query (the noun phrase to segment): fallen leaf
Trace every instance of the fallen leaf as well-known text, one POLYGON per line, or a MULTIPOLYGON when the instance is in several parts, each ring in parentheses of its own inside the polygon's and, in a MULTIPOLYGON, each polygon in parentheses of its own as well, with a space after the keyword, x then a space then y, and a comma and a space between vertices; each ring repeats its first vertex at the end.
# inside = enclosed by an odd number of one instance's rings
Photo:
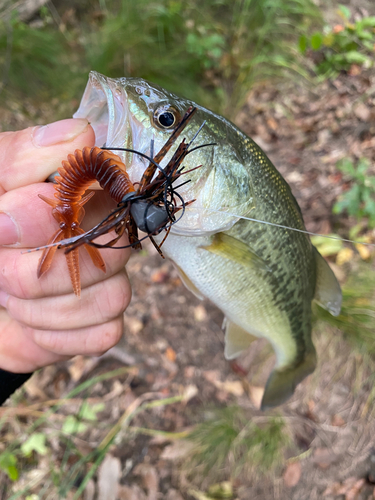
POLYGON ((332 418, 331 421, 331 425, 340 427, 346 424, 345 420, 339 415, 335 414, 332 418))
POLYGON ((118 491, 119 484, 121 477, 121 463, 119 459, 108 454, 107 454, 105 458, 100 466, 98 470, 98 500, 116 500, 118 491))
POLYGON ((83 496, 83 500, 94 500, 95 494, 95 484, 93 480, 91 479, 90 479, 87 484, 85 488, 83 496))
POLYGON ((118 496, 118 500, 147 500, 145 494, 141 488, 137 485, 132 485, 132 487, 121 485, 119 489, 118 496))
POLYGON ((356 244, 355 246, 362 260, 368 260, 371 256, 371 251, 369 246, 366 246, 362 244, 356 244))
POLYGON ((127 328, 130 332, 131 334, 136 335, 142 330, 144 326, 142 321, 139 318, 125 315, 125 324, 127 328))
POLYGON ((242 396, 244 393, 244 389, 241 381, 228 381, 222 382, 218 381, 215 385, 217 386, 217 388, 238 397, 242 396))
POLYGON ((233 487, 231 482, 229 481, 223 481, 223 482, 211 485, 208 490, 208 492, 209 496, 213 498, 224 499, 232 499, 233 497, 233 487))
POLYGON ((354 253, 352 249, 347 247, 340 250, 337 255, 336 260, 337 265, 341 266, 342 265, 352 260, 354 253))
POLYGON ((147 500, 157 500, 158 495, 159 483, 159 477, 155 467, 149 464, 145 463, 140 463, 134 468, 133 473, 141 477, 144 487, 148 490, 147 500))
POLYGON ((262 400, 264 393, 265 388, 264 387, 254 386, 249 386, 249 397, 255 408, 260 409, 262 400))
POLYGON ((362 478, 358 480, 357 480, 353 486, 346 492, 345 496, 345 500, 355 500, 359 497, 358 496, 365 484, 365 480, 366 479, 362 478))
POLYGON ((194 445, 192 442, 185 440, 179 440, 166 447, 163 451, 160 456, 162 459, 171 460, 178 460, 187 457, 194 447, 194 445))
POLYGON ((185 387, 183 395, 184 401, 186 403, 191 399, 195 397, 198 393, 198 387, 193 384, 191 384, 185 387))
POLYGON ((154 283, 164 283, 168 281, 169 277, 169 268, 165 267, 161 267, 161 268, 152 273, 151 277, 151 281, 154 283))
POLYGON ((174 361, 176 360, 176 352, 171 347, 167 347, 166 352, 165 350, 165 355, 169 361, 175 362, 174 361))
POLYGON ((220 381, 221 374, 220 370, 207 370, 203 372, 203 377, 209 382, 210 382, 215 385, 217 381, 220 381))
POLYGON ((359 103, 354 109, 354 113, 356 117, 362 121, 366 122, 369 121, 371 114, 370 109, 363 103, 359 103))
POLYGON ((184 500, 180 493, 176 490, 174 489, 170 489, 172 490, 169 490, 165 498, 165 500, 184 500))
POLYGON ((199 305, 194 308, 194 317, 195 321, 200 322, 201 322, 207 319, 207 312, 205 308, 201 305, 199 305))
POLYGON ((300 462, 296 461, 298 462, 293 462, 289 463, 283 475, 284 482, 285 486, 291 488, 297 485, 300 479, 301 475, 301 466, 300 462))
POLYGON ((327 469, 333 463, 337 460, 337 457, 333 452, 326 448, 317 448, 314 453, 313 461, 316 465, 322 469, 327 469))

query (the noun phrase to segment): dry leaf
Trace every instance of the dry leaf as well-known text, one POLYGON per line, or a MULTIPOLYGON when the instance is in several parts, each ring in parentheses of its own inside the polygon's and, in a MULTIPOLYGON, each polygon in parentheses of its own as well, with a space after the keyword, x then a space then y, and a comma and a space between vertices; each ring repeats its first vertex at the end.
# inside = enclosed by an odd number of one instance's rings
POLYGON ((83 500, 94 500, 95 494, 95 484, 93 480, 91 479, 90 479, 87 484, 84 491, 83 496, 83 500))
POLYGON ((355 246, 360 256, 363 260, 368 260, 371 256, 371 252, 370 247, 362 244, 356 244, 355 246))
POLYGON ((98 470, 98 500, 116 500, 118 491, 119 484, 121 477, 121 463, 119 459, 108 454, 100 466, 98 470))
POLYGON ((362 121, 366 122, 370 120, 371 114, 370 109, 363 103, 359 103, 354 109, 354 113, 356 117, 362 121))
POLYGON ((334 463, 337 458, 337 456, 330 450, 326 448, 317 448, 314 453, 314 457, 313 460, 316 465, 322 469, 327 469, 333 463, 334 463))
POLYGON ((165 498, 165 500, 184 500, 180 493, 176 490, 174 489, 170 489, 172 490, 169 490, 165 498))
POLYGON ((285 486, 289 487, 289 488, 293 487, 297 485, 300 479, 301 475, 301 466, 300 462, 292 462, 290 463, 289 463, 283 475, 284 482, 285 486))
POLYGON ((170 267, 164 266, 152 273, 151 277, 151 281, 154 283, 164 283, 168 281, 169 277, 169 268, 170 267))
POLYGON ((176 352, 171 347, 167 347, 166 352, 165 350, 165 355, 169 361, 175 362, 174 361, 176 360, 176 352))
POLYGON ((147 500, 145 494, 141 488, 137 485, 132 485, 132 487, 121 485, 119 489, 118 496, 118 500, 147 500))
POLYGON ((186 386, 183 394, 185 404, 186 403, 191 399, 195 397, 198 393, 198 387, 193 384, 189 384, 191 385, 186 386))
POLYGON ((139 463, 134 469, 133 474, 141 476, 144 487, 147 489, 148 493, 147 500, 157 500, 158 495, 159 483, 159 477, 155 467, 149 464, 143 463, 139 463))
POLYGON ((249 397, 255 408, 260 409, 262 400, 264 393, 265 387, 253 386, 249 385, 249 397))
POLYGON ((192 442, 185 440, 180 440, 173 443, 165 448, 160 456, 162 459, 171 460, 176 460, 181 459, 187 457, 192 450, 194 446, 192 442))
POLYGON ((203 377, 209 382, 210 382, 215 385, 219 380, 220 382, 221 372, 218 370, 208 370, 203 372, 203 377))
POLYGON ((354 251, 350 248, 347 247, 340 250, 337 255, 336 260, 337 265, 341 266, 342 265, 352 260, 354 252, 352 252, 354 251))
POLYGON ((335 414, 332 418, 331 421, 331 425, 340 427, 346 424, 345 420, 339 415, 335 414))
POLYGON ((201 322, 207 319, 207 314, 206 309, 201 305, 199 305, 194 308, 194 317, 195 321, 200 322, 201 322))
POLYGON ((144 327, 143 322, 136 317, 128 316, 126 314, 125 319, 125 324, 130 333, 134 335, 137 335, 143 328, 144 327))

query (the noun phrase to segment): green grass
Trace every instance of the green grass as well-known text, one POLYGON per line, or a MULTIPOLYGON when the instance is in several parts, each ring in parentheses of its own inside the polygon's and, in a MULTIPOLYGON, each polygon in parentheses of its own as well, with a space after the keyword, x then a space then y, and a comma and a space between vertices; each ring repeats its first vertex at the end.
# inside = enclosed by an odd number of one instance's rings
POLYGON ((236 405, 225 408, 216 408, 206 413, 206 419, 193 430, 189 437, 195 445, 192 455, 186 464, 186 469, 193 472, 195 479, 198 475, 202 478, 208 477, 217 480, 220 474, 224 474, 227 480, 229 476, 233 478, 255 471, 259 475, 273 472, 282 461, 284 448, 290 444, 291 440, 283 419, 276 417, 261 419, 261 423, 253 416, 249 418, 244 410, 236 405))
POLYGON ((103 0, 96 4, 89 4, 81 10, 77 1, 78 14, 69 17, 62 11, 58 17, 43 6, 38 17, 39 24, 26 24, 18 21, 16 9, 8 18, 0 17, 0 65, 2 78, 0 98, 5 102, 11 98, 30 99, 37 103, 46 102, 52 98, 68 101, 81 95, 89 70, 94 69, 110 77, 131 76, 146 78, 168 89, 233 118, 252 85, 285 73, 294 74, 305 74, 297 48, 298 37, 302 33, 310 33, 313 28, 321 25, 320 13, 311 0, 194 0, 187 2, 176 0, 137 1, 127 0, 103 0))

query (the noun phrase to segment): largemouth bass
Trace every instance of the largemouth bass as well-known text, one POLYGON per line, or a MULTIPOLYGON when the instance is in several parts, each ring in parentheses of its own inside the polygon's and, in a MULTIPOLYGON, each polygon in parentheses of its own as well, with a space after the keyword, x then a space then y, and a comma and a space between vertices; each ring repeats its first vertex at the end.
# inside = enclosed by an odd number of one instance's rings
MULTIPOLYGON (((202 166, 186 175, 190 182, 177 189, 184 201, 195 200, 178 223, 173 226, 163 246, 163 253, 174 262, 184 283, 197 297, 210 299, 225 314, 225 357, 232 360, 247 349, 254 337, 265 337, 271 344, 277 356, 276 365, 267 382, 262 402, 262 409, 282 404, 292 395, 297 384, 314 371, 316 364, 316 353, 311 337, 311 304, 313 299, 334 315, 339 315, 342 299, 340 287, 331 269, 313 245, 306 234, 249 220, 246 217, 305 231, 302 214, 289 186, 264 153, 251 139, 226 119, 185 99, 176 96, 157 86, 136 78, 110 79, 92 71, 79 109, 74 116, 88 118, 96 132, 96 145, 100 146, 129 148, 148 155, 162 147, 182 116, 190 106, 197 106, 198 110, 182 134, 190 142, 204 123, 193 145, 212 144, 192 151, 185 159, 185 170, 202 166)), ((149 161, 134 153, 124 152, 122 156, 132 182, 138 182, 149 161)), ((175 149, 173 148, 160 165, 166 165, 175 149)), ((160 241, 164 234, 155 237, 160 241)))

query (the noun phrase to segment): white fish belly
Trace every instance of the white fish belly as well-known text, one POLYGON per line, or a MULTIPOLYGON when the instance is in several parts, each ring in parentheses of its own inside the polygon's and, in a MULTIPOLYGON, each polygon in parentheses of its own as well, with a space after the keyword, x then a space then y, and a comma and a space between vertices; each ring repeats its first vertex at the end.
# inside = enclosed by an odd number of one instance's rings
POLYGON ((204 296, 212 301, 225 314, 226 318, 242 328, 252 335, 268 339, 276 352, 278 369, 287 365, 295 358, 297 350, 296 344, 292 336, 289 321, 285 312, 279 310, 273 303, 272 295, 264 275, 267 271, 245 266, 226 258, 212 253, 205 249, 200 247, 209 245, 211 241, 210 237, 189 237, 170 234, 163 245, 163 253, 181 268, 195 286, 204 296))

